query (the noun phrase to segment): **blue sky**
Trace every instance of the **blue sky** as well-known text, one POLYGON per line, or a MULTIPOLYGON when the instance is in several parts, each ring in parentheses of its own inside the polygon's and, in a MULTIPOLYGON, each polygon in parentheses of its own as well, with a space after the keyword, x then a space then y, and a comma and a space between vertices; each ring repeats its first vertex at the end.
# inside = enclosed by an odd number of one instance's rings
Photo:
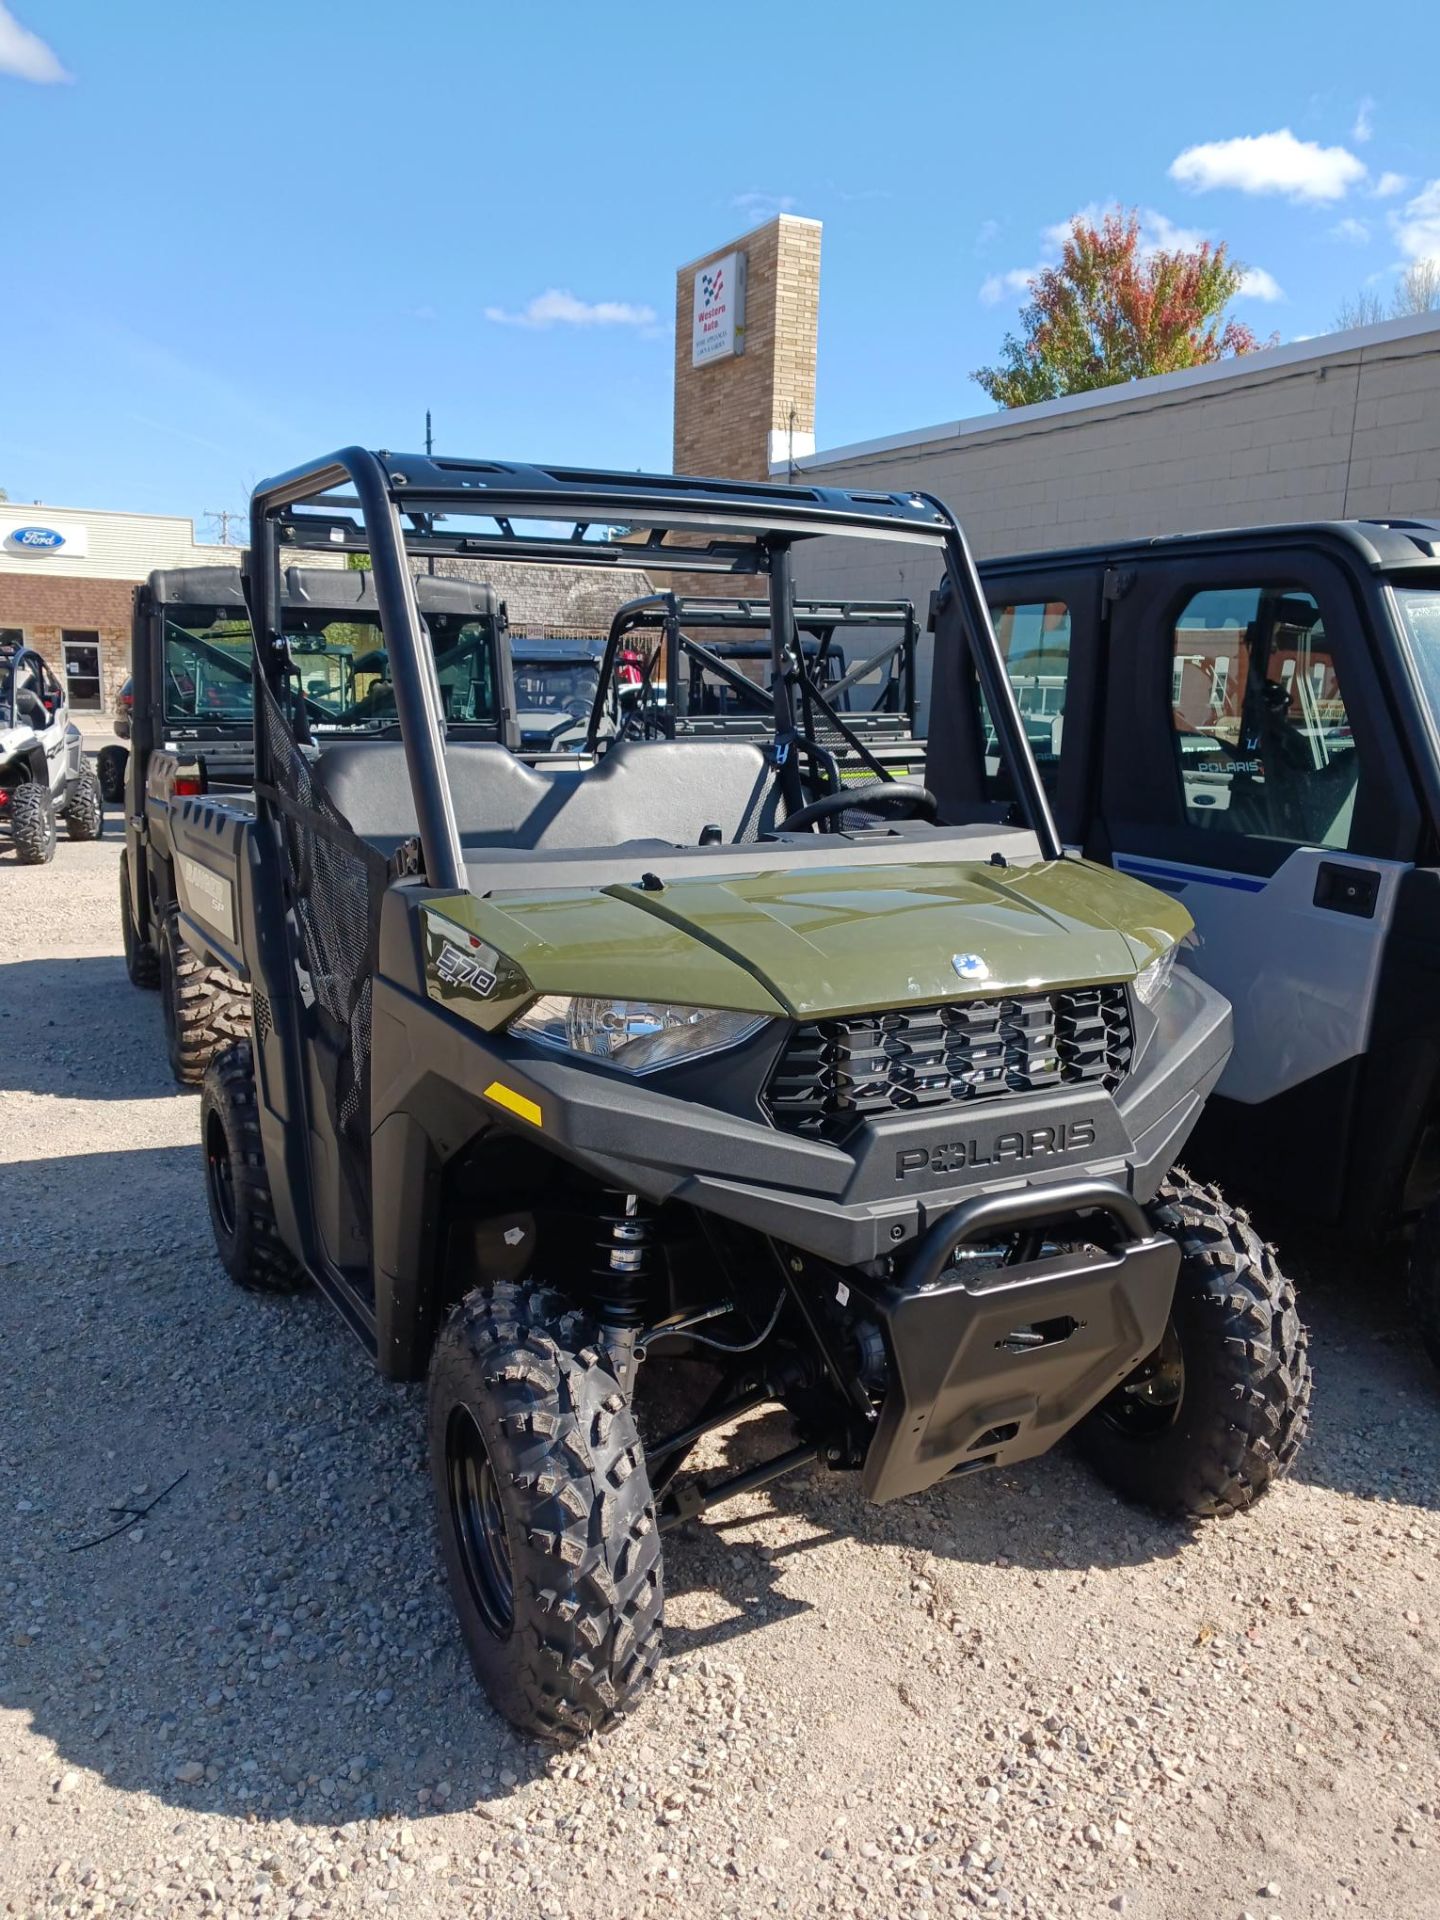
POLYGON ((993 357, 1024 296, 1018 280, 1054 251, 1050 230, 1081 209, 1118 200, 1141 207, 1156 241, 1181 231, 1223 238, 1255 272, 1239 316, 1284 340, 1329 329, 1340 301, 1369 285, 1386 295, 1406 260, 1440 254, 1440 122, 1427 58, 1398 56, 1394 36, 1356 34, 1354 9, 1322 0, 1184 17, 1152 6, 973 8, 954 0, 895 8, 828 0, 688 6, 321 0, 219 8, 178 0, 10 0, 0 7, 0 121, 7 186, 0 288, 0 480, 14 499, 194 514, 241 505, 256 479, 345 441, 414 448, 430 405, 440 451, 632 467, 669 465, 674 268, 782 207, 824 220, 818 439, 822 448, 989 410, 968 374, 993 357))

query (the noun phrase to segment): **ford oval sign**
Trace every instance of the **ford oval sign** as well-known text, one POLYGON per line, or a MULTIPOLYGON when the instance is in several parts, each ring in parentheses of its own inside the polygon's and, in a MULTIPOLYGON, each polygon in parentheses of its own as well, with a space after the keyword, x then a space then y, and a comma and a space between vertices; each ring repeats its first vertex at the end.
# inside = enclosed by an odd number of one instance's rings
POLYGON ((28 550, 53 551, 65 545, 65 537, 56 530, 40 526, 14 528, 9 537, 11 545, 28 550))

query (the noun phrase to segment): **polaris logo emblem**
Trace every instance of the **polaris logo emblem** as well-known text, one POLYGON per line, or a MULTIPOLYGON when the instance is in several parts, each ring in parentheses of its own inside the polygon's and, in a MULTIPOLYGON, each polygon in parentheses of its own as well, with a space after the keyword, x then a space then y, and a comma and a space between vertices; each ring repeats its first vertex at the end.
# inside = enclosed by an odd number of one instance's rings
POLYGON ((987 1142, 975 1138, 901 1150, 896 1153, 895 1177, 898 1182, 915 1175, 945 1175, 971 1169, 1015 1163, 1028 1163, 1068 1154, 1094 1146, 1096 1135, 1094 1120, 1076 1119, 998 1134, 987 1142))
POLYGON ((952 966, 958 977, 966 982, 980 982, 989 978, 990 970, 982 956, 972 953, 952 955, 952 966))
POLYGON ((435 962, 435 969, 439 978, 447 984, 471 989, 484 997, 492 993, 497 983, 497 975, 483 966, 478 959, 445 941, 435 962))

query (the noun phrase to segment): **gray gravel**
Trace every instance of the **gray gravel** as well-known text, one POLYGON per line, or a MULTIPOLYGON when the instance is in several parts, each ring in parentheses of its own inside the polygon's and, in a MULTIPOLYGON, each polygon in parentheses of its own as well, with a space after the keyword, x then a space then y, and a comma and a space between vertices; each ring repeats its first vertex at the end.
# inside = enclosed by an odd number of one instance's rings
POLYGON ((250 1299, 230 1289, 211 1253, 195 1139, 197 1100, 168 1084, 155 999, 130 989, 118 959, 114 838, 26 871, 0 850, 0 1282, 6 1329, 0 1413, 0 1910, 17 1914, 628 1916, 642 1912, 905 1916, 991 1911, 1053 1918, 1126 1912, 1142 1920, 1291 1920, 1333 1912, 1412 1920, 1440 1912, 1440 1519, 1440 1390, 1405 1334, 1393 1263, 1310 1252, 1305 1264, 1317 1381, 1312 1439, 1293 1477, 1250 1517, 1192 1532, 1123 1508, 1066 1455, 875 1510, 841 1477, 800 1478, 710 1517, 669 1544, 668 1660, 660 1687, 620 1731, 558 1759, 511 1736, 470 1681, 435 1560, 418 1391, 383 1384, 321 1301, 250 1299))

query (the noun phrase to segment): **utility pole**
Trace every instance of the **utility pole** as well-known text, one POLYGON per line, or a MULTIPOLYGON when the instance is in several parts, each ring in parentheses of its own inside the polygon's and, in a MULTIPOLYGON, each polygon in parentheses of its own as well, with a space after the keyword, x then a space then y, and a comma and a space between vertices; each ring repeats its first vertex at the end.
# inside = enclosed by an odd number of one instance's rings
POLYGON ((240 543, 231 540, 230 533, 232 522, 243 526, 248 518, 246 514, 232 510, 207 511, 203 516, 206 526, 217 526, 219 535, 218 543, 223 546, 229 546, 240 543))

